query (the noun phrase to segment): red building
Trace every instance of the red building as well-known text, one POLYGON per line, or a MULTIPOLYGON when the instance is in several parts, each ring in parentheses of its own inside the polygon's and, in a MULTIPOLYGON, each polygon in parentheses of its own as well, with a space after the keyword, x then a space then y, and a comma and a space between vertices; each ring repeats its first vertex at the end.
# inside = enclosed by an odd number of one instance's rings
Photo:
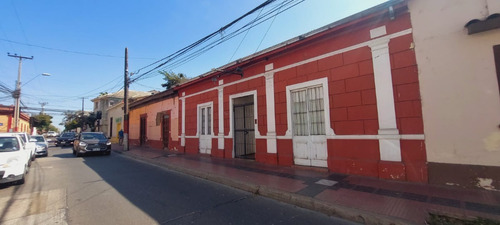
POLYGON ((176 88, 179 94, 179 131, 181 139, 179 149, 191 154, 209 154, 215 157, 253 159, 260 162, 285 166, 296 165, 322 167, 335 172, 417 182, 427 182, 427 169, 418 75, 412 36, 412 27, 406 1, 391 1, 315 30, 209 72, 176 88))

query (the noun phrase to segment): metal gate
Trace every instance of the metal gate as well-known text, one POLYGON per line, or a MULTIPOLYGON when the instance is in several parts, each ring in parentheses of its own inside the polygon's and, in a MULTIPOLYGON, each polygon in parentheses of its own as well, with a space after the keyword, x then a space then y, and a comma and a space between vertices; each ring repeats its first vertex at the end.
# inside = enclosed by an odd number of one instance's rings
POLYGON ((234 115, 234 142, 235 156, 236 158, 255 159, 255 146, 254 113, 254 106, 253 102, 239 105, 235 105, 233 109, 234 115))

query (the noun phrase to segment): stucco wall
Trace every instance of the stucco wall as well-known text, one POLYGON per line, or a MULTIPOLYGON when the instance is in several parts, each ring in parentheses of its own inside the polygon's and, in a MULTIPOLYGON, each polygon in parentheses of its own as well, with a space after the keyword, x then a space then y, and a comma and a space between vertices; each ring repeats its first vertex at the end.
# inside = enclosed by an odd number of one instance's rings
POLYGON ((123 104, 118 104, 120 105, 109 109, 107 112, 107 118, 108 124, 111 120, 113 121, 112 126, 113 126, 112 130, 112 134, 108 134, 110 130, 110 126, 106 126, 107 130, 103 130, 110 138, 111 136, 111 140, 114 144, 118 142, 118 134, 119 130, 123 128, 123 110, 122 108, 123 104))
POLYGON ((0 132, 8 132, 9 118, 9 116, 5 115, 0 115, 0 122, 2 125, 0 127, 0 132))
POLYGON ((171 135, 172 141, 178 141, 178 111, 177 107, 178 101, 177 97, 171 98, 142 107, 134 109, 130 111, 130 139, 139 139, 140 123, 140 116, 146 114, 147 114, 147 129, 146 134, 148 140, 153 140, 157 141, 161 140, 161 125, 156 126, 156 117, 158 112, 164 112, 170 110, 171 126, 171 135))
POLYGON ((489 14, 500 13, 499 4, 487 3, 496 1, 447 0, 432 1, 420 0, 410 0, 409 3, 419 75, 424 121, 424 129, 428 161, 433 162, 477 165, 496 166, 500 165, 500 100, 494 61, 493 46, 500 44, 500 29, 469 35, 464 27, 467 22, 473 19, 485 19, 489 14))

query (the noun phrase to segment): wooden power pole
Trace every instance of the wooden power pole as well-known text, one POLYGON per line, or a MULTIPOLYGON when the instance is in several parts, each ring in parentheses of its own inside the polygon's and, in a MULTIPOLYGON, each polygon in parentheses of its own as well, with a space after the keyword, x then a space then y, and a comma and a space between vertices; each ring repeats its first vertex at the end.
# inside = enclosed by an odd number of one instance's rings
POLYGON ((124 127, 124 134, 123 139, 124 150, 127 151, 129 150, 129 119, 128 98, 128 90, 129 86, 128 73, 128 48, 125 48, 125 58, 124 79, 124 127))

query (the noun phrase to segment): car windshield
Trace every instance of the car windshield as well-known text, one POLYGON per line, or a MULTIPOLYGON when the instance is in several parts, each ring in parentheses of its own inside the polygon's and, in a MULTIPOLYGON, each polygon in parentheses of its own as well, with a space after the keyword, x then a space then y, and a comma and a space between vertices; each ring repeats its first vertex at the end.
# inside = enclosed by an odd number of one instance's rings
POLYGON ((27 142, 26 136, 25 135, 20 133, 21 134, 18 134, 22 139, 24 142, 27 142))
POLYGON ((84 133, 82 134, 82 138, 83 140, 96 139, 106 139, 106 138, 103 134, 99 133, 84 133))
POLYGON ((37 142, 44 142, 45 141, 43 137, 44 136, 32 136, 32 138, 36 139, 37 142))
POLYGON ((63 132, 62 137, 73 137, 76 135, 73 133, 64 133, 63 132))
POLYGON ((17 139, 14 137, 0 137, 0 152, 6 152, 19 151, 19 145, 17 139))

